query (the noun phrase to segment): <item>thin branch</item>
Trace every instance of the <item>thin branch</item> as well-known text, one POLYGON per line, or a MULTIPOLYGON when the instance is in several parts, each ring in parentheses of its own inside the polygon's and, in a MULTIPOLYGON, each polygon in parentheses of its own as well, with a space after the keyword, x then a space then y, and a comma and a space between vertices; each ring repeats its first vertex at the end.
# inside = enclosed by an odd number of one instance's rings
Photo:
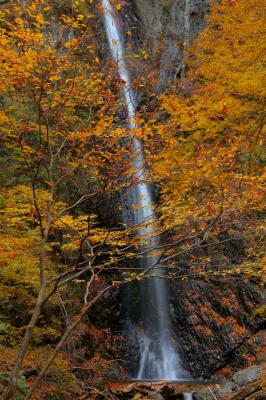
POLYGON ((87 195, 83 195, 81 198, 71 205, 65 208, 56 215, 53 221, 54 222, 61 218, 62 215, 76 207, 80 204, 86 200, 87 200, 97 195, 97 192, 87 195))

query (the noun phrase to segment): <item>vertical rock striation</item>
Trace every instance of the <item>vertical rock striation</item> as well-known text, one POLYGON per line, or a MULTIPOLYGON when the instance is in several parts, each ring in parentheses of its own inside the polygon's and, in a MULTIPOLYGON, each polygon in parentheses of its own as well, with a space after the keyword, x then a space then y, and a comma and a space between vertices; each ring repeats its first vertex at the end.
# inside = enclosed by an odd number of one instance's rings
POLYGON ((158 84, 158 90, 160 91, 165 87, 170 84, 175 77, 179 77, 182 69, 184 44, 188 41, 187 23, 189 21, 190 30, 189 35, 190 39, 198 35, 205 25, 204 17, 208 9, 208 0, 190 0, 188 9, 186 0, 132 0, 132 10, 136 15, 144 46, 153 57, 159 56, 159 68, 160 70, 158 84))

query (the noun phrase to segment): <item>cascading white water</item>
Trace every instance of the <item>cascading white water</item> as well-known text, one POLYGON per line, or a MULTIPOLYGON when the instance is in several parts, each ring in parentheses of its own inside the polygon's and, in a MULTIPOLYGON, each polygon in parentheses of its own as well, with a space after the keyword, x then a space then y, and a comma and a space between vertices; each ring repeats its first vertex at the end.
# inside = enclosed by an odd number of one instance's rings
POLYGON ((193 394, 191 393, 185 392, 187 393, 183 393, 184 400, 193 400, 193 394))
MULTIPOLYGON (((171 338, 171 329, 167 287, 164 277, 164 266, 158 263, 158 256, 153 255, 151 249, 158 247, 159 243, 154 227, 155 217, 152 205, 152 197, 151 190, 147 182, 143 144, 131 134, 131 159, 135 184, 131 188, 129 197, 134 218, 134 225, 138 226, 138 233, 143 240, 142 250, 148 254, 142 260, 142 269, 151 268, 153 275, 160 275, 160 277, 151 278, 142 286, 141 295, 142 320, 140 326, 136 326, 136 333, 140 350, 140 360, 136 379, 177 380, 181 378, 182 370, 177 352, 171 338)), ((126 66, 123 43, 117 17, 113 7, 109 0, 101 0, 103 8, 103 19, 109 45, 113 58, 117 63, 118 73, 123 84, 123 92, 127 108, 129 129, 133 131, 136 127, 135 118, 136 96, 131 87, 130 77, 126 66)))

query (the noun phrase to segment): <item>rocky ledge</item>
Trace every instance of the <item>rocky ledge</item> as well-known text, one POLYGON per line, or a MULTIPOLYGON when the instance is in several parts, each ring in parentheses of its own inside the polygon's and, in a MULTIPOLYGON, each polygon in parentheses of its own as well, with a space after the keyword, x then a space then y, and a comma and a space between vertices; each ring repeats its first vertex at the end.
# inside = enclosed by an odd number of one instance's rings
POLYGON ((239 371, 233 375, 232 379, 223 381, 218 384, 210 384, 202 382, 186 384, 178 384, 170 382, 151 382, 119 383, 110 383, 106 389, 102 392, 94 389, 92 390, 90 399, 97 400, 187 400, 266 400, 266 378, 262 366, 254 366, 254 367, 239 371))
POLYGON ((264 341, 262 330, 265 323, 254 311, 263 303, 263 294, 258 283, 239 279, 206 279, 183 282, 179 280, 171 282, 170 290, 174 328, 185 368, 190 371, 192 376, 209 378, 213 376, 232 376, 234 372, 260 362, 260 354, 264 341))

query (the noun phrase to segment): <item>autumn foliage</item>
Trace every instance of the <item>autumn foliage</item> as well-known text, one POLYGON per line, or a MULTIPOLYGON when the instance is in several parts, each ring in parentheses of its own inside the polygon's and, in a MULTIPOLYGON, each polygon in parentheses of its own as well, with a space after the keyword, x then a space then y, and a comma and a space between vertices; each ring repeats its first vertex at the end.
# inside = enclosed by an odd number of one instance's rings
MULTIPOLYGON (((93 1, 66 3, 38 0, 25 2, 9 1, 0 10, 0 153, 1 181, 0 284, 1 334, 0 345, 7 348, 1 361, 8 372, 0 382, 4 386, 9 378, 17 351, 33 314, 41 288, 45 297, 31 333, 28 355, 20 365, 18 374, 27 394, 28 387, 21 370, 28 372, 24 363, 39 372, 38 359, 42 367, 69 324, 85 314, 92 298, 105 289, 133 279, 140 280, 144 278, 127 269, 139 255, 138 238, 124 227, 122 220, 120 193, 133 183, 129 149, 123 144, 128 133, 121 90, 123 83, 117 78, 117 67, 99 46, 95 32, 101 10, 93 1)), ((155 93, 148 93, 153 102, 144 109, 140 106, 136 118, 137 128, 132 133, 144 142, 150 183, 157 187, 156 206, 157 220, 156 233, 161 235, 160 255, 168 268, 168 277, 174 279, 203 278, 207 275, 253 277, 258 283, 265 279, 265 211, 266 152, 265 129, 265 5, 263 0, 212 0, 205 30, 184 50, 186 69, 182 77, 160 95, 158 102, 154 101, 155 93)), ((75 397, 83 394, 70 370, 75 352, 66 341, 58 357, 63 367, 46 388, 42 383, 36 394, 40 399, 49 392, 55 394, 58 381, 72 383, 75 397)), ((97 350, 90 360, 82 360, 82 369, 103 363, 106 369, 111 363, 104 361, 104 348, 113 353, 109 329, 97 329, 91 325, 89 332, 97 343, 97 350)), ((156 84, 156 72, 150 80, 142 77, 132 85, 140 92, 145 84, 150 92, 156 84)), ((122 12, 124 1, 113 1, 116 11, 122 12)), ((148 58, 147 51, 142 51, 143 64, 148 58)), ((228 322, 236 329, 236 323, 228 317, 228 322)), ((201 313, 209 314, 207 305, 201 313)), ((207 337, 210 332, 199 327, 207 337)), ((35 380, 30 376, 30 386, 35 380)), ((75 331, 71 339, 75 342, 75 331)))
MULTIPOLYGON (((174 229, 181 239, 185 232, 191 236, 200 234, 205 246, 212 243, 214 247, 208 254, 197 260, 201 265, 216 264, 217 243, 224 241, 225 246, 244 240, 246 257, 240 257, 237 267, 246 269, 256 274, 256 266, 262 268, 265 264, 265 253, 263 248, 265 243, 265 180, 266 176, 265 161, 265 23, 265 8, 262 1, 249 0, 243 1, 223 1, 212 5, 207 27, 189 47, 185 55, 187 66, 186 77, 179 82, 179 92, 162 94, 160 120, 154 119, 143 125, 143 135, 150 150, 149 160, 153 178, 161 188, 161 198, 159 210, 165 229, 174 229)), ((224 267, 230 264, 231 253, 219 258, 224 267)))

